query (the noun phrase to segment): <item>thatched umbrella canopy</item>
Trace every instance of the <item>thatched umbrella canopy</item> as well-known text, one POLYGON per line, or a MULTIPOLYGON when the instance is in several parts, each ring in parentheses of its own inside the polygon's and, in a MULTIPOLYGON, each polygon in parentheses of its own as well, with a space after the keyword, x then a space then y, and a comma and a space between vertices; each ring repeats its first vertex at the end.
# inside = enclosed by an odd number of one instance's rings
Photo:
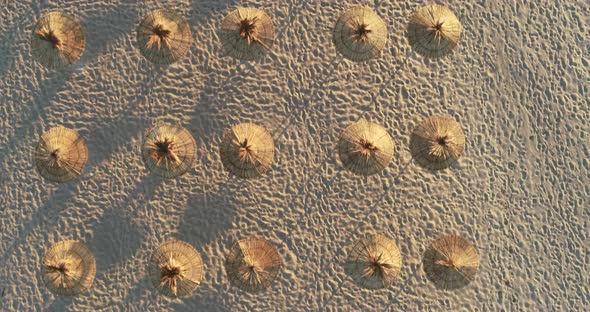
POLYGON ((38 20, 33 29, 30 43, 32 56, 44 66, 50 69, 58 69, 70 66, 80 59, 85 49, 86 40, 84 31, 80 22, 75 16, 63 12, 56 11, 45 14, 38 20))
POLYGON ((258 177, 265 173, 271 167, 274 157, 274 141, 270 133, 264 127, 249 123, 244 123, 235 126, 226 132, 222 140, 220 148, 221 160, 227 170, 239 177, 244 178, 253 178, 258 177))
POLYGON ((338 18, 333 31, 333 41, 337 49, 342 55, 351 60, 359 62, 368 60, 379 56, 380 52, 384 47, 387 41, 388 34, 386 24, 372 9, 367 7, 357 6, 349 9, 338 18))
POLYGON ((426 251, 424 255, 423 264, 424 270, 427 276, 438 288, 445 289, 455 289, 463 287, 473 281, 479 268, 480 258, 475 247, 470 242, 463 238, 455 235, 447 235, 441 237, 434 241, 426 251))
POLYGON ((190 49, 192 42, 192 36, 189 24, 182 16, 172 11, 163 9, 159 9, 151 11, 147 14, 138 26, 136 30, 139 49, 142 55, 151 62, 157 64, 170 64, 175 62, 182 58, 190 49))
POLYGON ((282 266, 282 261, 278 252, 274 245, 265 239, 256 237, 239 240, 232 248, 226 257, 225 266, 228 277, 231 283, 241 289, 250 292, 257 292, 269 287, 276 278, 280 271, 282 266))
POLYGON ((442 114, 432 116, 426 119, 414 129, 410 139, 410 151, 416 161, 422 166, 432 170, 439 170, 449 167, 457 161, 464 149, 465 143, 465 135, 459 123, 454 120, 451 116, 442 114))
POLYGON ((445 6, 436 4, 432 4, 419 8, 410 19, 407 34, 410 43, 416 52, 427 57, 440 57, 448 54, 455 48, 459 41, 462 29, 461 24, 453 12, 445 6))
POLYGON ((44 284, 52 293, 59 295, 73 296, 86 291, 92 286, 96 271, 96 262, 94 254, 81 242, 70 240, 65 240, 54 244, 45 254, 41 268, 41 273, 44 284))
POLYGON ((142 153, 143 159, 146 165, 151 172, 163 178, 174 178, 183 174, 191 168, 195 162, 197 153, 195 140, 189 132, 184 128, 178 125, 162 123, 149 130, 145 138, 142 149, 142 153))
POLYGON ((170 297, 186 297, 192 294, 200 284, 204 274, 202 258, 196 249, 186 242, 179 240, 172 239, 158 247, 153 253, 148 265, 149 276, 155 288, 161 293, 170 297))
POLYGON ((344 166, 355 174, 368 176, 379 172, 387 167, 393 156, 393 141, 386 129, 379 125, 368 121, 364 119, 361 119, 344 130, 339 139, 338 148, 340 158, 344 166))
POLYGON ((85 140, 77 131, 63 127, 56 127, 48 130, 47 132, 43 133, 34 150, 34 159, 37 170, 44 178, 54 182, 65 182, 71 180, 80 176, 88 160, 88 149, 85 140))
POLYGON ((248 8, 240 7, 226 15, 222 22, 220 33, 219 35, 224 49, 227 54, 238 59, 247 60, 252 60, 260 58, 266 54, 267 50, 270 50, 275 39, 275 33, 271 18, 263 11, 255 8, 248 8))
POLYGON ((360 239, 355 243, 349 255, 345 265, 345 272, 360 286, 369 289, 379 289, 388 287, 393 283, 400 273, 402 263, 400 250, 395 242, 380 234, 373 234, 360 239))

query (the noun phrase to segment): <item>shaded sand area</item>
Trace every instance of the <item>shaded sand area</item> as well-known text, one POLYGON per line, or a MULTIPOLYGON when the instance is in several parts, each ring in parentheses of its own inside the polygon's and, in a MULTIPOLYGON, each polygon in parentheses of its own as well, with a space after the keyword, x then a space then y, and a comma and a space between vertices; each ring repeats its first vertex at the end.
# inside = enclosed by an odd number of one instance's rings
POLYGON ((189 21, 194 43, 186 56, 171 66, 153 66, 138 53, 134 30, 144 14, 159 6, 154 0, 141 4, 124 1, 3 1, 0 7, 0 225, 0 309, 4 311, 336 311, 544 311, 587 310, 590 304, 589 240, 590 226, 589 125, 590 7, 587 1, 443 1, 455 12, 465 29, 453 55, 441 60, 427 60, 413 52, 404 33, 409 17, 424 1, 331 1, 325 0, 167 1, 189 21), (41 12, 61 8, 79 17, 87 33, 86 52, 72 68, 61 71, 47 70, 30 59, 29 34, 41 12), (153 289, 146 272, 151 251, 171 237, 187 241, 202 254, 205 278, 193 296, 182 300, 164 298, 153 289), (284 269, 271 289, 252 295, 230 286, 223 267, 224 256, 238 238, 260 235, 275 243, 284 261, 284 269), (75 298, 56 297, 43 287, 39 267, 44 253, 53 243, 65 239, 83 240, 96 255, 96 277, 91 290, 75 298), (431 241, 446 232, 456 232, 472 241, 481 255, 481 268, 474 282, 459 291, 438 291, 421 270, 422 255, 431 241), (403 262, 399 280, 385 290, 368 291, 357 287, 344 272, 344 262, 354 240, 369 232, 381 232, 399 242, 403 262), (195 167, 179 179, 163 181, 149 174, 141 159, 140 144, 145 132, 157 121, 179 122, 194 135, 198 149, 195 167), (274 166, 259 180, 240 180, 223 171, 218 147, 225 129, 242 122, 262 124, 274 135, 276 150, 274 166), (362 179, 343 169, 335 148, 340 131, 362 116, 385 127, 394 139, 394 161, 382 173, 362 179), (57 125, 78 129, 88 142, 89 160, 80 179, 60 185, 47 183, 35 171, 31 151, 41 132, 57 125), (223 55, 217 32, 223 16, 240 4, 258 7, 271 15, 278 36, 270 54, 258 61, 240 61, 223 55), (458 163, 446 170, 431 173, 414 163, 409 152, 409 134, 423 118, 444 111, 461 123, 466 135, 466 148, 458 163), (360 3, 372 6, 388 25, 389 39, 379 59, 359 64, 343 59, 332 44, 331 31, 338 16, 349 6, 360 3))

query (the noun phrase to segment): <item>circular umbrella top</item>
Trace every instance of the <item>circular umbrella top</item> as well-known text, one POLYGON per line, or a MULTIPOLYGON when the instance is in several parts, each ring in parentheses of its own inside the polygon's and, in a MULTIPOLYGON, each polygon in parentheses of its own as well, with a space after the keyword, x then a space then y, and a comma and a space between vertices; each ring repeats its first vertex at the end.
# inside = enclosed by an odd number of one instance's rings
POLYGON ((385 288, 391 285, 399 275, 402 263, 400 250, 395 242, 380 234, 373 234, 360 239, 355 243, 349 255, 345 265, 345 272, 360 286, 369 289, 376 289, 385 288))
POLYGON ((247 60, 253 60, 262 57, 272 46, 275 39, 275 33, 271 18, 263 11, 255 8, 248 8, 240 7, 230 13, 223 19, 220 32, 220 38, 224 49, 227 54, 238 59, 247 60))
POLYGON ((465 143, 465 135, 459 123, 454 120, 450 115, 433 115, 426 119, 414 129, 410 139, 410 151, 416 161, 422 166, 434 170, 439 170, 449 167, 457 161, 464 149, 465 143))
POLYGON ((410 43, 416 52, 427 57, 440 57, 448 54, 455 48, 459 41, 462 29, 461 24, 453 12, 445 6, 436 4, 430 4, 417 10, 410 19, 407 35, 410 43))
POLYGON ((270 133, 264 127, 249 123, 244 123, 235 126, 225 133, 220 148, 221 159, 226 169, 241 178, 253 178, 258 177, 267 171, 271 167, 274 157, 274 141, 270 133))
POLYGON ((424 270, 429 280, 433 282, 436 287, 443 289, 457 289, 465 286, 474 280, 479 267, 480 259, 476 249, 470 242, 463 238, 455 235, 447 235, 439 238, 434 241, 425 252, 423 262, 424 270))
POLYGON ((52 69, 64 68, 73 64, 80 59, 85 49, 86 40, 84 31, 79 20, 72 15, 63 12, 56 11, 45 14, 38 20, 33 29, 30 43, 32 56, 45 67, 52 69))
POLYGON ((192 294, 200 284, 203 277, 203 262, 201 257, 197 250, 189 244, 183 241, 173 239, 168 241, 160 246, 154 251, 150 260, 148 269, 150 278, 155 288, 161 293, 170 297, 186 297, 192 294))
POLYGON ((96 262, 94 254, 81 242, 70 240, 61 241, 53 245, 46 253, 43 259, 41 271, 44 284, 53 294, 71 296, 79 294, 88 290, 92 285, 96 271, 96 262))
POLYGON ((387 167, 393 156, 393 141, 386 129, 379 125, 368 121, 364 119, 361 119, 344 130, 339 139, 338 148, 340 158, 344 166, 351 171, 356 174, 368 176, 379 172, 387 167))
POLYGON ((182 58, 189 50, 192 43, 192 36, 188 22, 180 15, 172 11, 163 9, 159 9, 151 11, 147 14, 138 26, 136 30, 139 49, 142 55, 151 62, 157 64, 170 64, 175 62, 182 58))
POLYGON ((384 47, 387 41, 388 32, 385 22, 371 9, 367 7, 358 6, 351 8, 340 16, 335 25, 333 33, 333 41, 338 51, 348 59, 359 62, 368 60, 379 56, 380 52, 384 47))
POLYGON ((281 269, 282 261, 278 252, 275 246, 267 240, 256 237, 239 240, 232 248, 226 257, 225 266, 228 277, 231 283, 241 289, 250 292, 257 292, 269 287, 276 278, 281 269))
POLYGON ((88 160, 88 150, 85 139, 80 136, 77 131, 63 127, 56 127, 50 129, 42 135, 36 146, 34 153, 35 164, 38 171, 44 178, 54 182, 65 182, 71 180, 80 176, 88 160))
POLYGON ((196 159, 196 142, 190 133, 184 128, 177 125, 162 123, 149 130, 145 138, 142 149, 142 155, 148 169, 155 174, 163 178, 174 178, 183 174, 192 167, 196 159))

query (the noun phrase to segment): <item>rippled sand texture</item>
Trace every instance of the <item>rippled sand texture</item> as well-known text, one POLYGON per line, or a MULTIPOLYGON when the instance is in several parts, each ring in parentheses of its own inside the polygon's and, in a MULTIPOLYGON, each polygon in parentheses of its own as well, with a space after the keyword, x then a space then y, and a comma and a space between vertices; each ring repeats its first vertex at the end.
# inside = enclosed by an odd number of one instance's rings
POLYGON ((590 305, 588 257, 590 180, 589 175, 589 53, 588 28, 590 9, 587 1, 445 1, 463 23, 464 31, 457 50, 447 59, 429 61, 412 52, 404 33, 408 18, 424 1, 279 1, 257 0, 239 2, 261 8, 273 18, 278 37, 270 54, 255 63, 224 57, 216 32, 224 15, 239 4, 236 0, 166 1, 189 20, 194 38, 191 50, 178 64, 156 67, 143 58, 136 47, 135 28, 145 13, 159 6, 154 0, 138 5, 125 1, 92 1, 88 4, 63 0, 40 6, 39 1, 8 1, 1 6, 0 83, 0 307, 10 311, 171 311, 343 311, 506 310, 511 311, 584 310, 590 305), (42 12, 60 8, 79 16, 87 32, 86 52, 73 68, 63 71, 48 71, 30 59, 29 40, 31 29, 42 12), (168 300, 152 289, 146 270, 151 251, 172 236, 189 242, 202 254, 205 270, 203 282, 192 298, 168 300), (452 230, 470 239, 481 253, 481 269, 473 284, 456 292, 439 291, 428 281, 421 267, 422 254, 433 238, 452 230), (45 250, 60 239, 82 239, 96 254, 97 272, 92 290, 81 296, 73 298, 56 297, 43 287, 39 267, 45 250), (163 181, 149 175, 139 155, 143 133, 158 121, 180 122, 194 135, 199 149, 195 168, 177 180, 163 181), (363 291, 346 276, 343 265, 353 241, 371 230, 397 239, 404 259, 399 281, 386 290, 363 291), (286 267, 269 291, 249 295, 230 285, 223 268, 224 256, 236 240, 254 235, 264 236, 278 247, 286 267), (273 132, 277 154, 272 169, 260 179, 243 181, 224 172, 217 147, 225 130, 243 121, 259 124, 273 132), (385 126, 395 141, 394 161, 380 174, 363 179, 343 170, 335 149, 339 133, 349 124, 363 117, 385 126), (61 185, 47 184, 33 168, 32 148, 42 132, 57 125, 78 129, 88 140, 89 160, 81 179, 61 185), (371 4, 388 24, 389 40, 379 60, 358 64, 342 59, 332 44, 331 30, 338 16, 352 4, 371 4), (448 113, 463 125, 468 142, 462 158, 451 169, 432 173, 412 162, 408 145, 411 131, 422 119, 436 113, 448 113))

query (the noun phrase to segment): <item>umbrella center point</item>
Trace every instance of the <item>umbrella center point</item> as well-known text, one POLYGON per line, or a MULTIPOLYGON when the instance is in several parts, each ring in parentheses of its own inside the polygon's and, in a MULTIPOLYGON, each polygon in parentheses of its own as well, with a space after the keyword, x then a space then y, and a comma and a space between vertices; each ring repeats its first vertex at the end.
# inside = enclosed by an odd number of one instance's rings
POLYGON ((170 154, 172 147, 172 142, 168 140, 166 140, 164 141, 155 143, 158 149, 158 154, 159 152, 160 156, 165 156, 169 154, 170 154))
POLYGON ((448 142, 448 138, 447 136, 444 136, 437 138, 436 142, 441 146, 447 146, 448 142))
POLYGON ((436 23, 433 28, 437 31, 442 31, 442 29, 443 23, 439 21, 439 22, 436 23))
POLYGON ((252 152, 251 145, 250 146, 247 139, 243 139, 245 140, 241 143, 240 144, 240 158, 243 160, 247 159, 250 153, 252 152))
POLYGON ((39 33, 38 34, 40 38, 50 43, 53 47, 57 49, 58 48, 61 46, 61 41, 57 36, 54 31, 50 30, 46 31, 42 31, 39 33))
POLYGON ((240 22, 240 36, 243 38, 248 40, 248 43, 256 39, 256 19, 245 19, 240 22))
POLYGON ((377 149, 377 147, 371 142, 363 140, 362 139, 360 143, 362 147, 362 148, 360 152, 362 156, 370 156, 371 153, 376 151, 377 149))
POLYGON ((50 158, 55 159, 57 159, 59 154, 59 149, 58 149, 54 150, 54 151, 50 153, 50 158))
POLYGON ((162 40, 167 37, 170 33, 170 30, 165 29, 163 25, 161 24, 159 24, 155 26, 153 30, 154 34, 156 35, 162 40))
POLYGON ((165 268, 164 269, 162 273, 163 277, 174 278, 180 275, 180 269, 177 267, 171 267, 169 266, 165 268))
POLYGON ((355 34, 356 35, 358 39, 365 39, 368 35, 368 34, 372 32, 372 31, 367 24, 360 24, 357 28, 355 34))

